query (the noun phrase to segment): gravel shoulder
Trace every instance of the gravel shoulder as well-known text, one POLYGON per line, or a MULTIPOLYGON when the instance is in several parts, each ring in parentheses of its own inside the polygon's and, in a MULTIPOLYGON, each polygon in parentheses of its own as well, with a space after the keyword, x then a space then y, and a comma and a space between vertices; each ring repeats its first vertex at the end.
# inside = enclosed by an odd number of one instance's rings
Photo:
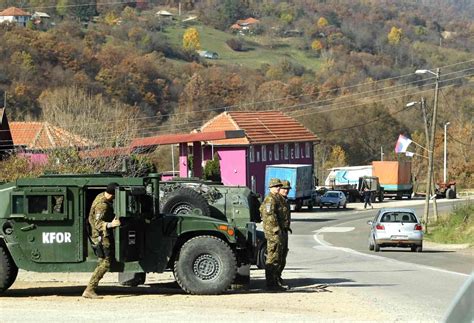
POLYGON ((99 288, 99 293, 105 297, 100 300, 88 300, 80 297, 89 278, 89 274, 74 274, 60 273, 56 274, 34 273, 21 271, 15 284, 1 297, 0 308, 3 322, 40 321, 99 321, 108 320, 123 321, 127 320, 192 321, 220 321, 235 318, 253 321, 313 321, 365 320, 390 321, 389 317, 374 311, 368 302, 353 295, 346 289, 334 285, 326 288, 314 280, 299 278, 296 272, 289 270, 285 277, 292 288, 288 292, 270 293, 264 290, 264 271, 252 269, 250 290, 228 291, 222 295, 210 296, 196 296, 184 294, 174 282, 171 273, 147 275, 146 285, 132 288, 119 286, 116 282, 118 274, 110 273, 105 276, 99 288))

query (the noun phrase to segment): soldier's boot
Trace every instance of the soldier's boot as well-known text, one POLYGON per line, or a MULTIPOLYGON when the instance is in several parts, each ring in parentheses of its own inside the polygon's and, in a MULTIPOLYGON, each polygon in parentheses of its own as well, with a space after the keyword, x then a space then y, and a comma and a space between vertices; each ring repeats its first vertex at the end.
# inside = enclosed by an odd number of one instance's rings
POLYGON ((289 286, 286 284, 285 283, 281 276, 279 277, 278 278, 278 285, 286 289, 289 289, 289 286))
POLYGON ((280 286, 278 282, 278 278, 276 268, 267 265, 268 269, 267 267, 265 271, 266 276, 266 280, 267 290, 272 291, 286 291, 287 289, 282 286, 280 286))
POLYGON ((102 299, 103 297, 96 294, 95 290, 92 288, 88 286, 84 291, 82 295, 82 297, 90 299, 102 299))

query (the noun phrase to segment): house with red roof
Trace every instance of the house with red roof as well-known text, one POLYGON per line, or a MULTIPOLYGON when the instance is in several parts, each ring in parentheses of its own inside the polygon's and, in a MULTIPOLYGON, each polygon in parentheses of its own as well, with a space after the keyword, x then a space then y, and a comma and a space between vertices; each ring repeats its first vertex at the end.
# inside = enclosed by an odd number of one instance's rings
POLYGON ((260 22, 259 20, 252 17, 249 17, 249 18, 241 20, 237 20, 234 24, 230 26, 231 31, 242 33, 240 34, 250 33, 255 26, 260 22))
POLYGON ((26 26, 26 24, 31 18, 31 14, 28 13, 19 8, 14 7, 10 7, 0 12, 0 23, 6 22, 15 23, 22 26, 26 26))
POLYGON ((247 186, 254 191, 263 195, 265 191, 265 170, 267 165, 280 164, 314 164, 314 155, 313 146, 319 142, 318 137, 295 119, 279 111, 263 111, 259 112, 237 111, 235 112, 225 112, 215 117, 203 125, 198 131, 202 133, 220 131, 244 131, 245 136, 237 138, 226 139, 217 141, 208 141, 203 144, 203 160, 211 160, 216 152, 219 158, 222 182, 226 185, 240 185, 247 186))

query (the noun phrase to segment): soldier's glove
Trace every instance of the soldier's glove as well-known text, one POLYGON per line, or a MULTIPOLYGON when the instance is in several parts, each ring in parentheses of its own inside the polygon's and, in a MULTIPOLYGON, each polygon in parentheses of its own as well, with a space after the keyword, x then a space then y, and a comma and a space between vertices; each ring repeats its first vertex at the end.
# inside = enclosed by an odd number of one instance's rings
POLYGON ((291 228, 288 228, 288 232, 290 232, 292 234, 293 233, 291 228))
POLYGON ((119 219, 115 218, 114 219, 113 221, 108 223, 107 226, 107 228, 114 228, 120 226, 120 224, 121 224, 119 219))

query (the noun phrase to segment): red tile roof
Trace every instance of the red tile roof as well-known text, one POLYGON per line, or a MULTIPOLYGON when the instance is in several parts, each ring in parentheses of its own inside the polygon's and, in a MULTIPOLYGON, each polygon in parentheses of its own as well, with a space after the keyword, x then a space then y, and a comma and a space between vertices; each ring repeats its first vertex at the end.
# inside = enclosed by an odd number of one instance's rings
POLYGON ((242 20, 238 20, 236 23, 240 25, 242 24, 246 24, 251 25, 257 23, 259 23, 259 20, 252 17, 249 17, 249 18, 242 20))
POLYGON ((241 138, 245 136, 245 133, 242 131, 228 131, 231 130, 236 130, 234 129, 216 129, 215 131, 203 133, 199 132, 188 134, 175 134, 163 135, 152 137, 138 138, 134 139, 130 145, 130 147, 134 148, 152 146, 172 144, 185 143, 189 143, 199 141, 204 141, 219 140, 231 138, 241 138))
POLYGON ((217 116, 209 121, 200 128, 200 131, 204 133, 219 130, 244 130, 246 134, 245 138, 223 140, 215 143, 219 145, 241 145, 271 143, 296 142, 302 142, 306 141, 319 142, 318 137, 295 119, 279 111, 270 111, 252 112, 242 111, 240 112, 225 112, 217 116))
POLYGON ((28 149, 35 150, 44 150, 57 148, 74 147, 85 147, 95 145, 92 141, 73 134, 65 130, 55 126, 53 126, 46 122, 10 122, 10 128, 13 140, 15 146, 23 146, 28 149))
POLYGON ((0 12, 0 16, 31 16, 30 14, 26 12, 21 9, 14 7, 10 7, 0 12))

